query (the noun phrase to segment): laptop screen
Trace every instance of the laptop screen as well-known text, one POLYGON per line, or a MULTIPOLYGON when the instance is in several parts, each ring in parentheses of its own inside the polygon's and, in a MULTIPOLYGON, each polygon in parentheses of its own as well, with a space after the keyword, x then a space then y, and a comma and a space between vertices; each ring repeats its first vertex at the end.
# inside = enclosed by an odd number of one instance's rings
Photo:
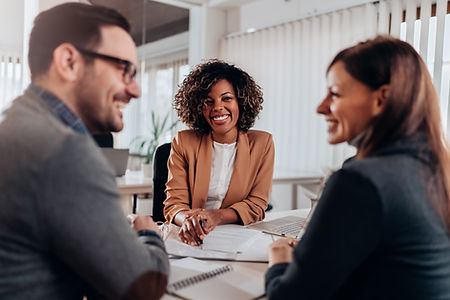
POLYGON ((126 171, 129 153, 129 149, 124 149, 104 148, 100 148, 103 154, 107 160, 109 162, 115 173, 115 176, 122 176, 124 175, 126 171))

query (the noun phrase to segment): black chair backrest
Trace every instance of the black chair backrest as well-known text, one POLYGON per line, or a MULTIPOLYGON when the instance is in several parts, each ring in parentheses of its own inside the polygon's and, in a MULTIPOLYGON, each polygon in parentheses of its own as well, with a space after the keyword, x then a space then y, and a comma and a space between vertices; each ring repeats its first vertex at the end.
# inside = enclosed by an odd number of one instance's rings
POLYGON ((164 205, 163 203, 166 198, 165 190, 168 177, 168 169, 167 164, 170 153, 171 147, 171 143, 159 145, 155 152, 153 162, 153 217, 154 221, 166 221, 163 212, 164 205))
POLYGON ((113 137, 112 133, 103 133, 99 134, 94 134, 92 135, 94 140, 95 140, 99 147, 104 148, 112 148, 114 143, 113 141, 113 137))

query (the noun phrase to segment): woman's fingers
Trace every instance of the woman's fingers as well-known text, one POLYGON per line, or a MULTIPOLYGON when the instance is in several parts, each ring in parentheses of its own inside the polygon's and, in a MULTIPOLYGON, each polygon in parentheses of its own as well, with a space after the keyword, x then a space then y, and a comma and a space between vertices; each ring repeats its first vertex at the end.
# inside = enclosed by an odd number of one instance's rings
POLYGON ((179 236, 182 242, 183 242, 190 245, 194 241, 192 236, 190 235, 189 231, 185 230, 187 229, 182 227, 179 232, 179 236))
POLYGON ((288 241, 289 246, 294 247, 298 244, 299 240, 292 238, 291 237, 288 241))
POLYGON ((201 245, 200 244, 201 241, 197 233, 193 223, 193 218, 189 218, 186 220, 187 226, 186 226, 192 239, 190 244, 193 246, 201 245), (192 244, 193 243, 195 244, 192 244))
POLYGON ((180 238, 183 242, 191 245, 196 246, 200 245, 207 234, 212 231, 219 222, 220 221, 217 215, 212 211, 201 209, 192 209, 194 210, 187 211, 184 215, 184 220, 181 228, 179 234, 180 238))
POLYGON ((198 208, 197 209, 193 209, 186 212, 185 215, 187 217, 191 217, 197 215, 203 211, 204 211, 204 209, 198 208))
POLYGON ((192 237, 191 237, 189 232, 186 227, 186 224, 183 224, 179 231, 179 236, 182 242, 187 243, 185 244, 190 244, 192 240, 192 237))
POLYGON ((193 246, 197 246, 201 244, 201 240, 200 236, 197 232, 196 226, 194 224, 194 218, 190 217, 186 217, 181 228, 179 233, 180 239, 184 242, 193 246))
POLYGON ((200 240, 203 240, 204 238, 205 233, 203 229, 202 219, 198 216, 190 218, 192 219, 192 221, 193 227, 197 236, 198 236, 200 240))
POLYGON ((269 261, 269 267, 273 265, 278 263, 291 262, 292 260, 292 255, 293 249, 291 245, 292 239, 283 238, 279 239, 278 239, 272 243, 269 247, 268 255, 269 261))
POLYGON ((202 220, 202 228, 204 233, 207 234, 213 230, 220 221, 220 219, 216 212, 213 210, 205 210, 198 214, 198 218, 202 220))

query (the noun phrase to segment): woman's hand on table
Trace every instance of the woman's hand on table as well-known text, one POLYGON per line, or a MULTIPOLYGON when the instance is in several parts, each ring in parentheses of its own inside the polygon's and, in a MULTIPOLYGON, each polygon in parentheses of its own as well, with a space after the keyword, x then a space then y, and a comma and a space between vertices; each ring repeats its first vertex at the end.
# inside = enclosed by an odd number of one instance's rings
POLYGON ((207 233, 202 227, 201 219, 198 213, 204 209, 192 209, 194 210, 183 211, 178 214, 183 218, 182 223, 180 227, 179 234, 181 241, 192 246, 199 246, 207 233))
POLYGON ((184 220, 181 226, 179 233, 180 238, 183 242, 193 246, 199 246, 202 242, 206 235, 214 229, 221 221, 221 217, 220 210, 193 209, 194 210, 190 210, 182 212, 184 216, 184 220))
POLYGON ((202 228, 206 234, 207 234, 213 230, 217 225, 221 223, 222 219, 221 209, 213 210, 204 210, 204 209, 196 213, 196 216, 201 219, 202 223, 202 228))
POLYGON ((271 245, 270 243, 268 251, 269 267, 273 265, 280 263, 289 263, 292 261, 293 253, 293 249, 298 242, 298 240, 291 238, 281 238, 274 241, 271 245))

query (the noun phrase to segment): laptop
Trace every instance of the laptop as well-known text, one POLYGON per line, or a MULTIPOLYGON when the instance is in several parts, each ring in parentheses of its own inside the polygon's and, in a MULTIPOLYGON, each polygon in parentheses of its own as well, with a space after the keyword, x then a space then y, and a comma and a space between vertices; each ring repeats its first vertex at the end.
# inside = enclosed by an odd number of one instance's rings
POLYGON ((127 167, 129 153, 129 149, 124 149, 104 148, 100 148, 103 154, 107 160, 110 164, 115 173, 115 176, 118 177, 125 175, 125 174, 127 167))
POLYGON ((307 225, 313 213, 315 205, 310 211, 306 218, 298 216, 292 215, 286 216, 269 221, 262 221, 246 226, 249 229, 259 230, 265 233, 282 236, 285 237, 300 238, 303 232, 302 231, 307 225))
POLYGON ((297 216, 286 216, 280 218, 269 221, 263 221, 253 224, 247 226, 248 229, 252 229, 261 231, 265 233, 282 236, 289 237, 298 238, 302 229, 306 222, 306 218, 301 217, 297 216))

